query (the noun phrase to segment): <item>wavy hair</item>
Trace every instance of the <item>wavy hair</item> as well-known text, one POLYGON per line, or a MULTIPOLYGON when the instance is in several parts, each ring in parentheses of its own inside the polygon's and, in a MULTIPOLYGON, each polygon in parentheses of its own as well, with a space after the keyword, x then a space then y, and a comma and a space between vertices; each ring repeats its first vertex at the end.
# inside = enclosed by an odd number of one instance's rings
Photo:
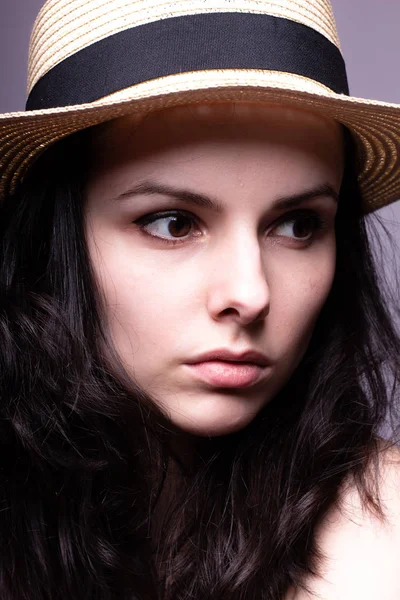
POLYGON ((104 303, 90 263, 84 232, 84 188, 90 129, 58 143, 40 157, 15 195, 7 197, 0 207, 0 542, 0 597, 4 600, 117 600, 280 600, 291 586, 302 586, 306 574, 317 572, 322 556, 315 542, 315 530, 349 478, 354 481, 366 506, 382 519, 382 506, 366 472, 379 455, 377 438, 389 412, 397 418, 395 401, 400 370, 400 342, 388 304, 388 287, 375 264, 367 231, 378 218, 362 216, 362 204, 354 167, 355 153, 349 140, 345 172, 336 221, 337 267, 331 292, 320 315, 305 356, 287 384, 245 429, 228 436, 197 439, 193 464, 185 466, 169 443, 178 433, 150 396, 126 375, 111 342, 103 320, 104 303), (167 476, 173 458, 180 474, 175 481, 167 476), (152 535, 157 516, 158 535, 152 535))

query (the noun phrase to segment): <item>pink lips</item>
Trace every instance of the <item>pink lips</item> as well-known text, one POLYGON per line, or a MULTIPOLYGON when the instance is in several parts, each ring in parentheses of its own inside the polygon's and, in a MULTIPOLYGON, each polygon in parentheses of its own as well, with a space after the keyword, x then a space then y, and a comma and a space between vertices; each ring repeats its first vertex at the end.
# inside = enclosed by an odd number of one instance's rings
POLYGON ((220 387, 233 388, 237 388, 246 387, 252 385, 262 378, 265 374, 268 363, 266 356, 259 352, 251 349, 235 352, 228 349, 221 348, 201 354, 186 363, 196 377, 201 380, 211 385, 220 387))
POLYGON ((186 365, 192 370, 195 375, 205 382, 217 387, 234 388, 246 387, 255 383, 260 377, 265 369, 259 365, 253 363, 235 362, 231 362, 215 360, 186 365))

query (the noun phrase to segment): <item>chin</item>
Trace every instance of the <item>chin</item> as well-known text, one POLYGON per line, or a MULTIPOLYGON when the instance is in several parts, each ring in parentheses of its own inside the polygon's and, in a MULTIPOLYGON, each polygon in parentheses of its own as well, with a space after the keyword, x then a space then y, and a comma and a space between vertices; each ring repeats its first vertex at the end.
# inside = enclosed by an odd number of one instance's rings
POLYGON ((180 415, 176 419, 172 414, 170 417, 174 424, 182 431, 201 437, 217 437, 232 434, 246 427, 255 417, 257 413, 251 413, 243 414, 234 418, 232 412, 223 419, 221 414, 214 418, 210 418, 210 415, 203 415, 202 418, 195 418, 188 415, 180 415))

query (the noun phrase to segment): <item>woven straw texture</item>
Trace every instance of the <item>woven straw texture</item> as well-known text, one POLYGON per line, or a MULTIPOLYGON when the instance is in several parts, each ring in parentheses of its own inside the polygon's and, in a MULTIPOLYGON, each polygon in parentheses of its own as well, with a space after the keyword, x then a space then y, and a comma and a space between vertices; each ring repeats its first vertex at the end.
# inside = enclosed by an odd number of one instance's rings
MULTIPOLYGON (((86 105, 0 115, 0 198, 14 191, 36 158, 53 143, 72 133, 108 120, 129 114, 143 115, 150 111, 197 102, 257 102, 282 103, 323 114, 336 120, 348 127, 353 134, 358 152, 358 172, 366 214, 400 198, 400 106, 339 95, 322 85, 307 78, 280 72, 256 70, 216 70, 210 71, 196 71, 162 77, 133 86, 86 105)), ((264 13, 291 19, 317 29, 338 46, 337 34, 330 3, 325 0, 184 0, 157 4, 152 0, 49 0, 39 13, 31 40, 31 53, 29 65, 29 90, 38 78, 69 55, 109 35, 138 24, 179 15, 215 11, 239 11, 264 13)))
POLYGON ((38 16, 32 33, 30 47, 30 62, 28 74, 28 94, 39 79, 57 64, 85 47, 120 31, 161 19, 186 15, 215 12, 241 12, 265 14, 290 19, 313 28, 321 33, 336 45, 340 46, 330 3, 325 0, 207 0, 173 0, 163 2, 159 0, 91 0, 49 0, 43 7, 38 16))
POLYGON ((302 84, 305 90, 307 80, 282 73, 226 70, 226 71, 186 73, 162 78, 126 89, 117 102, 112 96, 90 105, 14 114, 0 116, 0 169, 3 173, 0 194, 13 191, 35 158, 47 147, 64 136, 89 126, 117 117, 133 113, 142 114, 165 107, 194 102, 227 101, 246 101, 284 103, 321 113, 332 117, 350 128, 355 138, 359 155, 359 176, 365 204, 365 213, 370 212, 400 197, 400 106, 353 99, 326 91, 298 91, 302 84))

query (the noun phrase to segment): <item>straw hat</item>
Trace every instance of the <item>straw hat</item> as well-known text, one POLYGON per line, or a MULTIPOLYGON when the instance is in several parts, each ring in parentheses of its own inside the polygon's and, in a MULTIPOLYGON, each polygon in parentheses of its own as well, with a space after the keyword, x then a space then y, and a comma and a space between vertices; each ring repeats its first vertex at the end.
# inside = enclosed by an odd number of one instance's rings
POLYGON ((56 141, 76 131, 127 114, 142 114, 165 107, 197 102, 242 101, 285 103, 327 115, 342 123, 352 132, 358 151, 358 171, 366 213, 400 198, 400 105, 349 97, 346 72, 331 6, 329 0, 48 0, 37 17, 31 37, 29 61, 27 111, 0 115, 0 195, 13 192, 39 154, 56 141))

